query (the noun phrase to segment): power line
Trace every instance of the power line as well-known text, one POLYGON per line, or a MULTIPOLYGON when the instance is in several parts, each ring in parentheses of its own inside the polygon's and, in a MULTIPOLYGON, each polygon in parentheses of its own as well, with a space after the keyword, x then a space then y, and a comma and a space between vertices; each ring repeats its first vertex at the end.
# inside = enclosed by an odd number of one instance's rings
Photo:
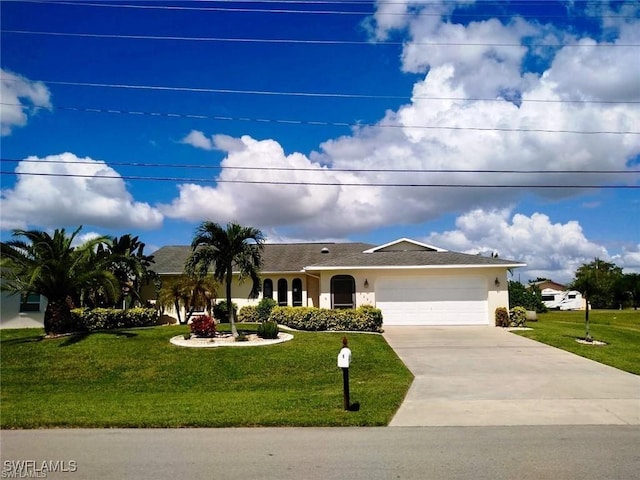
MULTIPOLYGON (((364 169, 332 168, 270 167, 248 166, 229 166, 192 164, 137 162, 116 162, 107 162, 108 166, 129 166, 147 168, 175 168, 217 170, 279 171, 306 172, 330 173, 337 172, 362 173, 408 173, 412 174, 421 173, 459 173, 466 174, 470 173, 493 174, 574 174, 586 175, 597 174, 640 174, 640 170, 550 170, 522 169, 518 170, 512 169, 364 169)), ((0 162, 7 163, 63 164, 78 165, 96 165, 96 160, 80 160, 68 161, 64 160, 18 159, 0 158, 0 162)))
MULTIPOLYGON (((188 114, 157 112, 131 111, 119 109, 107 109, 61 106, 56 106, 52 109, 94 113, 101 113, 159 117, 196 119, 201 120, 229 121, 291 125, 354 127, 370 127, 389 128, 435 130, 470 131, 495 132, 519 132, 552 133, 587 135, 598 135, 602 134, 619 135, 640 135, 640 131, 609 131, 605 130, 589 131, 562 129, 555 130, 538 128, 477 127, 471 127, 436 125, 413 125, 361 123, 353 122, 315 121, 260 118, 223 116, 188 114)), ((23 107, 20 103, 14 103, 0 102, 0 105, 18 106, 23 107)), ((29 106, 34 109, 49 109, 48 107, 36 106, 29 106)))
MULTIPOLYGON (((277 8, 221 7, 215 7, 168 5, 147 5, 118 3, 112 4, 55 0, 11 0, 15 2, 38 4, 77 6, 109 8, 121 8, 147 10, 192 11, 237 13, 297 14, 308 15, 335 15, 358 16, 371 16, 375 14, 385 16, 407 17, 420 15, 424 16, 441 17, 445 15, 441 12, 429 12, 414 9, 406 12, 381 12, 373 10, 364 11, 360 10, 353 11, 349 10, 324 10, 277 8)), ((512 18, 514 14, 486 13, 472 13, 454 12, 457 17, 477 17, 488 16, 500 18, 512 18)), ((597 16, 600 18, 634 18, 627 15, 613 14, 608 13, 597 16)), ((536 13, 535 18, 565 18, 567 15, 560 15, 540 14, 536 13)), ((334 2, 338 3, 347 3, 355 5, 363 5, 359 2, 334 2)), ((296 3, 302 5, 306 2, 268 2, 272 3, 296 3)), ((521 3, 516 6, 524 6, 528 3, 521 3)), ((333 4, 333 2, 323 2, 327 4, 333 4)), ((259 2, 246 2, 250 3, 261 3, 259 2)), ((521 13, 516 16, 523 16, 521 13)))
MULTIPOLYGON (((346 45, 359 45, 376 46, 380 45, 403 46, 407 42, 397 41, 372 41, 344 40, 294 39, 241 38, 223 37, 160 36, 156 35, 133 35, 59 32, 24 30, 2 30, 1 33, 28 35, 35 35, 90 38, 140 40, 183 41, 212 42, 253 43, 282 44, 346 45)), ((447 42, 418 42, 412 41, 411 45, 426 46, 451 47, 500 47, 504 48, 519 47, 553 47, 562 48, 566 47, 585 48, 615 48, 626 47, 639 48, 640 44, 599 43, 591 44, 533 43, 529 44, 515 43, 487 43, 447 42)))
POLYGON ((640 185, 601 185, 587 184, 583 185, 573 184, 554 185, 544 184, 465 184, 453 183, 445 184, 441 183, 435 184, 428 183, 424 184, 412 183, 372 183, 364 182, 360 183, 348 182, 344 183, 328 182, 275 181, 255 180, 241 180, 189 178, 181 177, 149 176, 119 175, 105 175, 71 174, 35 172, 12 172, 0 171, 1 175, 35 176, 69 178, 112 179, 138 181, 160 181, 206 183, 255 184, 259 185, 322 186, 345 187, 393 187, 416 188, 505 188, 558 189, 640 189, 640 185))
MULTIPOLYGON (((320 92, 302 92, 282 91, 226 89, 190 87, 181 87, 150 85, 118 84, 39 80, 40 82, 51 85, 72 86, 99 88, 111 88, 141 90, 187 92, 198 93, 235 94, 248 95, 281 96, 332 98, 359 99, 388 100, 418 100, 449 101, 500 102, 509 101, 504 98, 482 98, 448 97, 385 95, 355 94, 331 92, 324 93, 320 92)), ((632 100, 625 101, 621 100, 571 100, 518 98, 520 103, 551 103, 584 104, 640 104, 640 101, 632 100)), ((3 81, 18 82, 18 79, 6 79, 0 76, 3 81)))

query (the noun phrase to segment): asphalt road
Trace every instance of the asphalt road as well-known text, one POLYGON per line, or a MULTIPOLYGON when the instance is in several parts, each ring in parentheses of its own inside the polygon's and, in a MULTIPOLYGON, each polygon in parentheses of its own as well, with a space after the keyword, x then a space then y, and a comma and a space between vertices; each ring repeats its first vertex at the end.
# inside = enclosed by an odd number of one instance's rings
POLYGON ((640 471, 640 426, 498 426, 486 427, 305 428, 205 429, 62 429, 1 431, 2 478, 37 478, 33 473, 36 469, 43 473, 42 462, 59 471, 39 478, 76 479, 272 479, 282 480, 327 479, 464 479, 575 480, 635 479, 640 471))

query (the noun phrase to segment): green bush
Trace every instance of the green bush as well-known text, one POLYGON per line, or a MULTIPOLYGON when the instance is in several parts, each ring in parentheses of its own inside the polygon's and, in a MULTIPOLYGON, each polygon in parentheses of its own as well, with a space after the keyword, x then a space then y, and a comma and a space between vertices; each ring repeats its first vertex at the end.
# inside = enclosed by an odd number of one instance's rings
POLYGON ((139 307, 125 310, 105 308, 86 309, 86 308, 73 309, 71 313, 73 325, 73 331, 90 331, 151 326, 156 324, 158 315, 157 310, 150 308, 143 308, 139 307))
POLYGON ((527 311, 524 307, 516 306, 510 310, 510 325, 512 326, 521 327, 525 326, 526 320, 527 311))
POLYGON ((509 317, 509 313, 505 307, 498 307, 495 311, 495 322, 496 326, 501 327, 508 327, 510 321, 509 317))
POLYGON ((271 298, 262 298, 256 307, 257 317, 258 315, 258 320, 263 322, 268 320, 270 315, 273 308, 277 306, 277 302, 271 298))
POLYGON ((257 306, 243 306, 238 313, 238 321, 244 323, 250 322, 255 323, 260 321, 257 310, 257 306))
POLYGON ((268 320, 299 330, 316 331, 330 330, 335 331, 359 331, 380 332, 382 325, 382 314, 380 310, 369 305, 365 305, 355 309, 327 309, 311 307, 274 307, 268 320))
POLYGON ((273 321, 266 321, 261 323, 258 327, 257 331, 257 335, 261 338, 266 339, 278 339, 279 328, 277 323, 273 321))
MULTIPOLYGON (((214 318, 220 323, 229 323, 229 311, 226 300, 222 300, 213 306, 212 311, 214 318)), ((236 314, 238 309, 236 304, 232 302, 233 309, 236 314)))

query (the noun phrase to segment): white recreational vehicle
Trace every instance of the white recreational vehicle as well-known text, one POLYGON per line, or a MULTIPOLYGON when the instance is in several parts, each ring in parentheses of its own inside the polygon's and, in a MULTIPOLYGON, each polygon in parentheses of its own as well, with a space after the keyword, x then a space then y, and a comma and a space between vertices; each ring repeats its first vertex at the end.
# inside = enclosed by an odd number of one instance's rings
POLYGON ((541 291, 542 301, 548 309, 571 310, 584 310, 586 306, 586 302, 581 293, 574 290, 569 290, 561 291, 548 288, 546 288, 541 291))

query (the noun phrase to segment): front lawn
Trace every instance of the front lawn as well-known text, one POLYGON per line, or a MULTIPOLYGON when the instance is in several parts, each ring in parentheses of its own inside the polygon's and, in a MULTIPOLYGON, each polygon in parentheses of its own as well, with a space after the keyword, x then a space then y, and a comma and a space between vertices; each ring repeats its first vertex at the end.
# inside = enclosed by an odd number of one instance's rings
MULTIPOLYGON (((365 426, 386 425, 400 405, 412 381, 412 376, 380 334, 347 334, 354 359, 350 371, 351 401, 361 403, 359 412, 343 411, 342 373, 335 364, 343 333, 294 332, 294 340, 281 344, 257 347, 183 348, 169 344, 169 338, 189 331, 185 325, 111 331, 44 340, 42 329, 0 330, 1 378, 0 427, 5 428, 79 427, 225 427, 256 426, 365 426)), ((241 330, 254 330, 254 325, 240 325, 241 330)))
POLYGON ((585 338, 585 311, 553 311, 543 314, 538 314, 539 322, 527 322, 527 326, 534 329, 530 331, 520 331, 516 333, 543 343, 554 346, 613 367, 636 374, 640 374, 640 311, 628 310, 595 310, 590 312, 590 332, 593 339, 606 342, 606 346, 586 345, 578 343, 575 338, 585 338))

